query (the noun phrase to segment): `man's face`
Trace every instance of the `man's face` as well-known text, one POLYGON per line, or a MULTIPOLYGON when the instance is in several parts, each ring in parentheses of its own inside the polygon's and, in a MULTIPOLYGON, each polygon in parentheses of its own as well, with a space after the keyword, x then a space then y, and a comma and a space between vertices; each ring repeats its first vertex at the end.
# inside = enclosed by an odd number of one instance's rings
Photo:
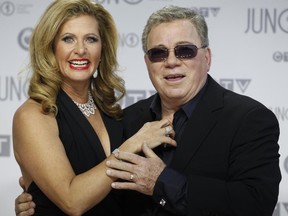
POLYGON ((176 58, 173 48, 178 45, 189 44, 195 45, 199 48, 201 47, 201 40, 195 28, 191 22, 187 20, 179 20, 169 23, 163 23, 152 28, 147 39, 147 50, 157 47, 160 47, 169 49, 169 55, 164 61, 152 62, 145 54, 145 60, 149 75, 150 78, 155 88, 159 94, 163 102, 173 102, 179 105, 184 104, 194 97, 205 83, 207 77, 207 73, 210 68, 211 56, 209 48, 198 49, 197 55, 193 58, 187 59, 180 59, 176 58))

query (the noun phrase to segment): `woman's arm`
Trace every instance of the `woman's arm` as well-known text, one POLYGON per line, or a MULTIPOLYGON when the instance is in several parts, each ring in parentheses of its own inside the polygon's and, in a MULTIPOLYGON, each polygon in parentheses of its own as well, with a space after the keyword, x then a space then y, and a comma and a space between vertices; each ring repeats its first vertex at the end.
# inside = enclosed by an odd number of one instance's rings
MULTIPOLYGON (((112 153, 107 159, 86 172, 76 176, 66 155, 64 147, 60 139, 56 120, 53 115, 46 115, 42 114, 40 106, 35 102, 30 100, 16 112, 13 121, 13 141, 15 157, 21 169, 25 183, 26 189, 33 180, 46 196, 67 214, 74 215, 80 215, 101 201, 111 191, 111 184, 114 179, 107 176, 105 172, 107 168, 105 164, 107 160, 115 160, 112 153)), ((162 143, 166 143, 177 144, 169 136, 165 136, 165 129, 160 127, 166 122, 160 121, 146 125, 135 135, 120 146, 121 150, 135 153, 140 151, 142 143, 146 142, 149 146, 154 147, 162 143)))

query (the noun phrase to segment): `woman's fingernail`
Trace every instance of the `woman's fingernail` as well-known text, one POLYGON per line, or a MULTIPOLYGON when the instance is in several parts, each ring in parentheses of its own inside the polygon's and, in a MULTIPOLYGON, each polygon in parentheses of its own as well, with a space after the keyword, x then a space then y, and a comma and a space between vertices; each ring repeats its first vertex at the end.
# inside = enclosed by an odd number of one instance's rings
POLYGON ((112 153, 112 154, 116 155, 115 154, 119 153, 119 149, 117 147, 112 153))

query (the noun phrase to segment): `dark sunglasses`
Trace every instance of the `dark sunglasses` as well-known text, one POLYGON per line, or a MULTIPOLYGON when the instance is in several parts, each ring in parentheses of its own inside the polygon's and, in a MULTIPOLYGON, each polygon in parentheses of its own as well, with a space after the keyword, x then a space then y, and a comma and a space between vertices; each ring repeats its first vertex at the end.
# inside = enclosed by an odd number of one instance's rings
POLYGON ((185 44, 181 45, 177 45, 176 47, 169 49, 162 47, 153 48, 147 51, 146 53, 148 57, 151 62, 159 62, 164 61, 168 58, 169 54, 169 50, 174 49, 174 51, 175 57, 181 60, 186 59, 190 59, 194 58, 197 54, 198 49, 206 48, 208 46, 203 46, 199 48, 195 45, 191 44, 185 44))

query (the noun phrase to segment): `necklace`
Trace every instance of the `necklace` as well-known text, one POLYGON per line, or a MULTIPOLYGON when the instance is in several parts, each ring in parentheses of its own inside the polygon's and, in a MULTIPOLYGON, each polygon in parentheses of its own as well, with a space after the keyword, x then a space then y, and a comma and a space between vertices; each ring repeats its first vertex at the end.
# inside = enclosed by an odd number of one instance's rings
POLYGON ((97 109, 95 104, 94 101, 94 100, 89 90, 88 92, 88 102, 83 104, 81 103, 79 103, 73 100, 73 101, 84 115, 88 117, 92 114, 94 114, 96 109, 97 109))

